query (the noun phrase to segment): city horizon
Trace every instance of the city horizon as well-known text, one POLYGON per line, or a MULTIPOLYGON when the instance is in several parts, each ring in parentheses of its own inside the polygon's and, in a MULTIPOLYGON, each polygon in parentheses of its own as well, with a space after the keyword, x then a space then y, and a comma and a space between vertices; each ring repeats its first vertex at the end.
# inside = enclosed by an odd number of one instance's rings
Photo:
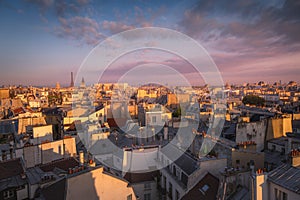
MULTIPOLYGON (((300 83, 300 81, 290 80, 286 81, 278 80, 273 82, 269 81, 270 82, 263 80, 257 80, 259 81, 251 82, 247 82, 247 81, 239 83, 224 82, 223 86, 229 84, 229 86, 241 86, 249 84, 252 85, 256 84, 256 85, 260 82, 264 82, 266 86, 267 85, 272 85, 276 83, 280 83, 281 81, 281 85, 286 85, 292 82, 300 83)), ((44 88, 42 87, 49 88, 55 88, 58 83, 60 87, 63 88, 68 88, 70 87, 70 83, 61 84, 60 82, 56 82, 52 84, 43 85, 21 84, 14 84, 8 85, 4 84, 0 85, 0 88, 15 87, 20 87, 18 86, 27 87, 33 87, 44 88)), ((85 82, 86 86, 92 86, 98 84, 127 84, 130 86, 136 87, 140 87, 147 86, 147 84, 129 84, 126 82, 101 82, 93 83, 85 82)), ((160 86, 167 87, 167 86, 178 87, 186 87, 187 85, 166 84, 148 83, 149 84, 156 84, 160 86)), ((202 87, 206 85, 208 85, 204 83, 205 84, 191 85, 189 86, 193 87, 202 87)), ((73 87, 79 87, 80 85, 81 84, 76 84, 78 85, 73 87)))

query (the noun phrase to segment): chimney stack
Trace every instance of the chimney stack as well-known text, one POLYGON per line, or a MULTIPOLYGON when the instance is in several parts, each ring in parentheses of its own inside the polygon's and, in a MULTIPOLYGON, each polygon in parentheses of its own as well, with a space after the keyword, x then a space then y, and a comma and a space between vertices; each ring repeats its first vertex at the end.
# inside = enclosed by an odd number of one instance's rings
POLYGON ((300 167, 300 151, 296 149, 294 151, 293 149, 290 153, 290 164, 294 167, 300 167))
POLYGON ((96 166, 96 162, 95 164, 94 160, 90 159, 89 162, 89 166, 91 167, 95 167, 96 166))
POLYGON ((81 149, 81 151, 79 151, 79 159, 80 165, 83 165, 84 163, 84 153, 81 149))
POLYGON ((164 129, 164 140, 168 140, 168 127, 166 123, 165 122, 164 129))

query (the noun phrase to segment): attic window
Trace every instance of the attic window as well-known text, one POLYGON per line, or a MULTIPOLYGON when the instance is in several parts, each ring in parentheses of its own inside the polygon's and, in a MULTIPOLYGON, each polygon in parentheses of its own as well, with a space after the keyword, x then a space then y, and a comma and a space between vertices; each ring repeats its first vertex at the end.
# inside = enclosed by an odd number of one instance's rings
POLYGON ((207 192, 207 191, 209 188, 210 187, 206 184, 200 189, 199 190, 203 193, 207 192))

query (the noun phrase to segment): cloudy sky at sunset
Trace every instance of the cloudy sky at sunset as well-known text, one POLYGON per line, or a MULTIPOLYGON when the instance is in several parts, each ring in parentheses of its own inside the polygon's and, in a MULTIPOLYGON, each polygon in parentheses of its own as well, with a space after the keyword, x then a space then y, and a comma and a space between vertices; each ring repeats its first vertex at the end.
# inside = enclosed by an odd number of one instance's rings
MULTIPOLYGON (((254 82, 262 80, 272 83, 281 80, 285 82, 292 80, 300 82, 300 1, 294 0, 273 0, 265 1, 257 0, 233 1, 222 0, 148 1, 144 0, 128 1, 77 0, 71 1, 64 0, 60 1, 50 0, 18 0, 14 1, 0 0, 0 64, 1 68, 0 85, 19 84, 30 85, 53 85, 57 82, 67 86, 70 82, 70 71, 76 73, 83 60, 98 43, 117 33, 135 28, 148 27, 160 27, 172 29, 183 33, 194 39, 205 48, 216 64, 225 82, 233 83, 254 82)), ((113 70, 113 74, 107 73, 107 80, 114 76, 117 70, 113 70)), ((183 65, 179 66, 185 68, 184 62, 180 61, 183 65)), ((125 65, 131 65, 127 61, 125 65)), ((195 79, 193 83, 199 83, 195 79)))

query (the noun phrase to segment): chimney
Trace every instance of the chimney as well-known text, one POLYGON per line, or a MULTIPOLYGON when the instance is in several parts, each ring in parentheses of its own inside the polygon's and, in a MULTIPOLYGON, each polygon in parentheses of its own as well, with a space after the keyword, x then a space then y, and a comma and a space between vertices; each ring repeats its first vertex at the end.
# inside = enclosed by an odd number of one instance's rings
POLYGON ((168 127, 166 123, 165 122, 164 129, 164 140, 168 140, 168 127))
POLYGON ((292 150, 290 153, 290 164, 294 167, 300 167, 300 151, 295 149, 296 150, 292 150))
POLYGON ((256 145, 255 141, 245 141, 238 143, 238 145, 239 147, 244 149, 250 151, 256 152, 256 145))
POLYGON ((258 169, 254 174, 253 178, 252 176, 252 180, 251 195, 251 199, 268 199, 268 195, 266 191, 267 184, 266 186, 267 175, 262 169, 258 169))
POLYGON ((91 167, 95 167, 96 165, 96 164, 91 158, 89 161, 89 166, 91 167))
POLYGON ((84 153, 81 149, 79 152, 79 159, 80 165, 83 165, 84 163, 84 153))

